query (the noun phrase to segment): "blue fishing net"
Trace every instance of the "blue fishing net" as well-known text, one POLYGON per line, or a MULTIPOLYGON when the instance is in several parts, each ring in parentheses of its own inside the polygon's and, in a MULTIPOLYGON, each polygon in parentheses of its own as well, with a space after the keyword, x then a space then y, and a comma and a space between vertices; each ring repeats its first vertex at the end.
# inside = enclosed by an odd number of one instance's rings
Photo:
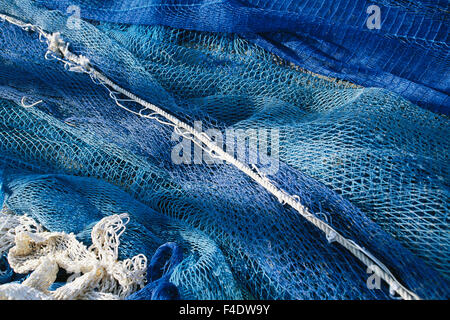
MULTIPOLYGON (((131 216, 119 250, 122 259, 143 252, 150 260, 146 287, 131 295, 129 299, 391 299, 388 285, 373 290, 367 285, 368 269, 353 254, 329 239, 295 210, 279 200, 233 165, 211 161, 174 163, 173 152, 180 142, 180 135, 162 121, 142 117, 141 106, 109 91, 89 75, 64 68, 64 64, 46 53, 49 45, 35 32, 24 30, 6 21, 0 24, 0 162, 3 168, 2 185, 5 207, 17 214, 28 214, 50 231, 73 232, 81 242, 89 244, 91 227, 105 216, 126 212, 131 216)), ((75 28, 67 22, 67 10, 49 10, 65 1, 1 1, 0 12, 20 19, 50 33, 58 32, 76 54, 86 56, 92 65, 122 87, 149 102, 156 104, 191 125, 201 120, 204 128, 244 130, 250 141, 261 128, 278 134, 279 151, 271 150, 270 160, 278 155, 277 170, 267 173, 277 187, 297 196, 301 204, 340 233, 365 248, 388 268, 403 285, 424 299, 449 298, 448 272, 450 239, 448 235, 449 190, 449 123, 447 117, 428 111, 383 88, 368 88, 319 76, 294 66, 253 43, 248 29, 204 30, 240 32, 244 34, 194 31, 188 25, 162 26, 157 14, 153 22, 144 20, 153 15, 141 8, 142 15, 127 14, 129 21, 113 8, 118 2, 90 2, 100 10, 80 10, 89 15, 75 28), (106 8, 117 13, 92 16, 106 8)), ((434 92, 449 81, 442 64, 433 64, 444 78, 428 91, 431 98, 423 100, 428 106, 444 106, 447 98, 439 100, 434 92)), ((241 151, 252 157, 251 147, 245 144, 241 151)), ((257 152, 258 166, 264 167, 263 155, 257 152)), ((195 157, 195 145, 187 155, 195 157)), ((258 32, 287 31, 281 30, 252 30, 258 32)), ((162 10, 161 17, 171 16, 162 10)), ((381 87, 394 90, 385 83, 381 87)))

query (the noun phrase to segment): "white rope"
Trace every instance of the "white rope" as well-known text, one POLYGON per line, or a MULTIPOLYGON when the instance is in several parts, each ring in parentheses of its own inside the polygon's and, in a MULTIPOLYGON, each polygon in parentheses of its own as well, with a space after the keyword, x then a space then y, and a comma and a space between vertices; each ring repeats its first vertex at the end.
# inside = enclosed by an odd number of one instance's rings
POLYGON ((143 254, 139 254, 129 259, 119 260, 119 239, 125 230, 130 219, 128 214, 112 215, 106 217, 97 222, 91 232, 92 244, 88 249, 84 244, 77 240, 73 233, 69 234, 62 232, 45 232, 41 226, 31 218, 21 216, 2 210, 0 215, 10 216, 14 221, 1 229, 0 234, 7 233, 12 240, 8 247, 8 263, 14 272, 23 274, 31 273, 21 284, 11 283, 0 285, 0 300, 7 299, 51 299, 62 300, 85 299, 122 299, 135 292, 144 286, 146 281, 147 259, 143 254), (49 289, 56 280, 60 268, 71 274, 65 284, 54 290, 49 289))
POLYGON ((26 96, 23 96, 21 100, 21 105, 25 108, 30 108, 35 106, 43 102, 43 100, 40 100, 33 103, 29 105, 25 104, 25 102, 26 96))
POLYGON ((69 71, 84 72, 88 73, 95 82, 104 85, 108 90, 112 99, 122 108, 132 113, 145 118, 153 119, 163 124, 173 127, 185 137, 197 144, 211 154, 233 165, 260 185, 277 198, 281 204, 286 204, 295 209, 298 213, 324 233, 329 242, 337 242, 349 251, 365 265, 373 270, 375 274, 385 281, 389 286, 391 292, 395 292, 405 300, 419 300, 418 295, 405 288, 392 274, 387 267, 365 249, 340 234, 327 223, 310 213, 308 209, 301 204, 297 195, 291 195, 277 186, 265 176, 259 173, 259 170, 251 168, 228 153, 210 139, 208 135, 183 122, 163 109, 144 100, 119 86, 90 65, 87 57, 74 55, 69 49, 69 44, 62 40, 59 33, 49 34, 39 28, 5 15, 0 14, 0 18, 23 28, 31 29, 39 33, 48 40, 49 50, 46 55, 51 54, 54 58, 59 60, 69 67, 69 71), (134 101, 145 108, 137 112, 133 111, 119 103, 119 99, 114 94, 121 94, 127 97, 126 101, 134 101), (146 115, 142 113, 147 109, 151 110, 152 114, 146 115), (161 117, 168 121, 163 121, 154 115, 161 117))

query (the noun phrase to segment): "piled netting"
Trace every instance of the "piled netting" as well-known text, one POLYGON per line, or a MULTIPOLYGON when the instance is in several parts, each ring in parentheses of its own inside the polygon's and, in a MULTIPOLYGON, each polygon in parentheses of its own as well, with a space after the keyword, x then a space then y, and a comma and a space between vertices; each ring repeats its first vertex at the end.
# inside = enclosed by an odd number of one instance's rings
MULTIPOLYGON (((188 175, 185 168, 168 163, 166 177, 161 172, 161 162, 157 167, 133 155, 127 155, 98 140, 96 144, 84 144, 74 135, 78 130, 69 126, 67 131, 60 129, 64 125, 37 110, 28 111, 17 105, 2 103, 6 115, 21 117, 23 122, 38 125, 26 130, 17 126, 20 121, 16 118, 3 145, 10 145, 27 139, 28 143, 12 149, 33 164, 33 160, 41 163, 41 168, 34 171, 61 171, 108 180, 123 187, 155 209, 204 231, 220 246, 238 282, 255 297, 264 298, 387 298, 385 290, 369 290, 366 284, 366 268, 353 256, 336 245, 330 244, 324 236, 292 210, 285 207, 237 170, 229 166, 210 168, 203 166, 191 168, 188 175), (29 149, 30 144, 50 151, 46 163, 34 153, 40 149, 29 149), (111 172, 107 164, 116 164, 111 172), (80 153, 80 149, 88 151, 80 153)), ((100 187, 105 183, 89 178, 42 175, 18 176, 10 173, 3 180, 7 206, 18 213, 28 212, 50 230, 81 230, 89 227, 90 221, 100 218, 95 214, 100 208, 110 214, 106 209, 133 212, 133 204, 129 196, 113 187, 100 187), (90 187, 86 180, 93 180, 94 186, 90 187)), ((419 294, 434 298, 445 294, 437 284, 443 280, 365 217, 349 203, 310 178, 283 166, 277 178, 279 185, 299 195, 303 203, 315 213, 327 216, 336 228, 365 247, 395 270, 396 274, 419 294), (429 277, 423 280, 423 274, 429 277)), ((228 286, 221 286, 222 275, 218 271, 226 267, 225 259, 214 264, 218 252, 208 252, 208 241, 198 241, 193 247, 207 252, 208 259, 199 259, 207 266, 184 272, 183 282, 189 283, 189 278, 196 291, 210 284, 213 291, 227 290, 228 286), (205 269, 212 272, 201 279, 205 269)), ((151 234, 142 226, 130 227, 131 233, 125 233, 123 242, 130 244, 140 252, 151 244, 151 234)), ((149 228, 156 228, 151 211, 141 208, 135 215, 149 228)), ((167 235, 175 226, 158 227, 166 240, 176 240, 167 235)), ((186 233, 185 237, 194 243, 196 234, 186 233)), ((21 167, 20 163, 9 162, 8 167, 21 167)))
MULTIPOLYGON (((380 290, 369 289, 367 268, 355 257, 336 243, 330 243, 324 234, 236 168, 228 164, 175 164, 171 153, 178 141, 173 141, 173 128, 159 121, 144 118, 130 111, 139 110, 137 105, 110 93, 87 75, 66 70, 60 62, 45 54, 49 44, 40 41, 38 34, 25 31, 7 22, 0 24, 0 95, 0 158, 5 168, 3 187, 7 206, 19 214, 30 214, 50 231, 76 232, 87 243, 89 228, 102 217, 127 212, 136 217, 122 243, 125 254, 152 253, 164 242, 173 241, 184 247, 184 260, 170 278, 180 289, 182 298, 289 298, 353 299, 389 298, 389 291, 383 283, 380 290)), ((0 12, 17 17, 50 33, 58 32, 74 52, 89 58, 91 64, 126 89, 168 110, 188 123, 201 119, 205 128, 266 128, 280 130, 280 169, 270 176, 277 186, 293 195, 316 216, 324 220, 346 237, 355 241, 384 263, 400 282, 422 298, 446 298, 449 292, 448 284, 432 267, 446 274, 448 265, 448 142, 442 133, 448 131, 448 120, 422 110, 398 97, 378 89, 365 89, 318 78, 277 63, 271 55, 236 36, 199 33, 161 27, 134 26, 82 21, 79 29, 68 28, 63 13, 37 8, 29 1, 1 2, 0 12), (343 193, 341 197, 314 178, 343 193)))
MULTIPOLYGON (((448 232, 448 214, 450 210, 450 204, 448 179, 450 172, 449 144, 450 128, 448 118, 425 112, 407 102, 379 89, 361 89, 343 103, 332 106, 318 103, 307 115, 298 113, 293 105, 287 105, 280 111, 258 101, 248 107, 257 111, 245 119, 237 122, 232 127, 248 130, 258 128, 261 123, 270 128, 283 127, 280 131, 280 160, 319 180, 360 208, 366 215, 408 248, 446 276, 450 276, 448 267, 450 262, 450 238, 448 232)), ((214 108, 216 104, 212 102, 209 107, 214 108)), ((217 114, 221 111, 214 109, 217 114)))

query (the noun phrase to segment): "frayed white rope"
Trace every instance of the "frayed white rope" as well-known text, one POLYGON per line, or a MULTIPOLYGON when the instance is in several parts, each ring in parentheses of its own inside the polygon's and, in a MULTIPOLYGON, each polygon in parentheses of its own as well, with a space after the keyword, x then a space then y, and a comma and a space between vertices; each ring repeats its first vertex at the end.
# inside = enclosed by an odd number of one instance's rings
POLYGON ((174 127, 178 132, 182 132, 184 136, 215 156, 233 165, 255 181, 278 199, 281 204, 287 204, 293 208, 308 221, 325 233, 328 242, 337 242, 349 251, 364 264, 372 269, 374 273, 388 284, 392 292, 396 292, 402 298, 406 300, 419 300, 418 295, 405 288, 392 274, 387 267, 366 250, 351 240, 346 238, 336 231, 327 223, 310 213, 308 209, 300 203, 298 196, 290 194, 278 187, 268 178, 235 158, 212 141, 210 137, 190 126, 164 110, 140 98, 134 94, 120 87, 90 65, 86 57, 76 55, 69 51, 69 43, 64 43, 59 33, 48 34, 40 28, 25 23, 16 19, 0 14, 0 18, 24 28, 30 29, 38 32, 47 39, 49 46, 46 57, 50 54, 55 58, 69 66, 69 71, 82 71, 87 73, 95 83, 100 84, 107 88, 117 105, 126 110, 141 117, 155 120, 163 124, 174 127), (133 101, 145 108, 137 112, 131 110, 120 103, 115 94, 121 94, 127 97, 127 101, 133 101), (152 110, 150 115, 143 114, 143 110, 152 110), (159 116, 168 121, 161 120, 155 116, 159 116))
POLYGON ((3 207, 0 212, 0 221, 2 221, 0 228, 0 254, 8 251, 14 244, 14 240, 16 235, 22 232, 27 232, 34 233, 43 231, 41 227, 31 218, 25 215, 19 216, 14 214, 9 210, 5 207, 3 207))
POLYGON ((0 216, 5 215, 10 216, 10 222, 0 228, 0 235, 5 234, 11 238, 7 247, 8 253, 8 263, 16 273, 31 273, 21 284, 9 283, 0 286, 0 299, 51 299, 62 300, 85 299, 122 299, 143 287, 146 280, 147 258, 141 254, 119 262, 119 239, 125 230, 129 219, 128 214, 114 215, 108 216, 100 220, 91 231, 92 245, 88 248, 77 240, 74 234, 68 234, 61 232, 45 232, 33 219, 16 215, 6 211, 1 211, 0 216), (52 291, 48 290, 56 280, 60 268, 64 269, 68 274, 72 274, 64 285, 52 291))

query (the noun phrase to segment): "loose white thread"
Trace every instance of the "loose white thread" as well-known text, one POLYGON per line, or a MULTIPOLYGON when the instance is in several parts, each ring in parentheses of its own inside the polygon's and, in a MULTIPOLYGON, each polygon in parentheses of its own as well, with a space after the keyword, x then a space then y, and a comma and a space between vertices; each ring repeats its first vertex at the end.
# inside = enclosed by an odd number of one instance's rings
POLYGON ((29 105, 25 104, 25 102, 26 96, 23 96, 21 100, 21 105, 25 108, 30 108, 35 106, 43 102, 43 100, 40 100, 33 103, 29 105))

